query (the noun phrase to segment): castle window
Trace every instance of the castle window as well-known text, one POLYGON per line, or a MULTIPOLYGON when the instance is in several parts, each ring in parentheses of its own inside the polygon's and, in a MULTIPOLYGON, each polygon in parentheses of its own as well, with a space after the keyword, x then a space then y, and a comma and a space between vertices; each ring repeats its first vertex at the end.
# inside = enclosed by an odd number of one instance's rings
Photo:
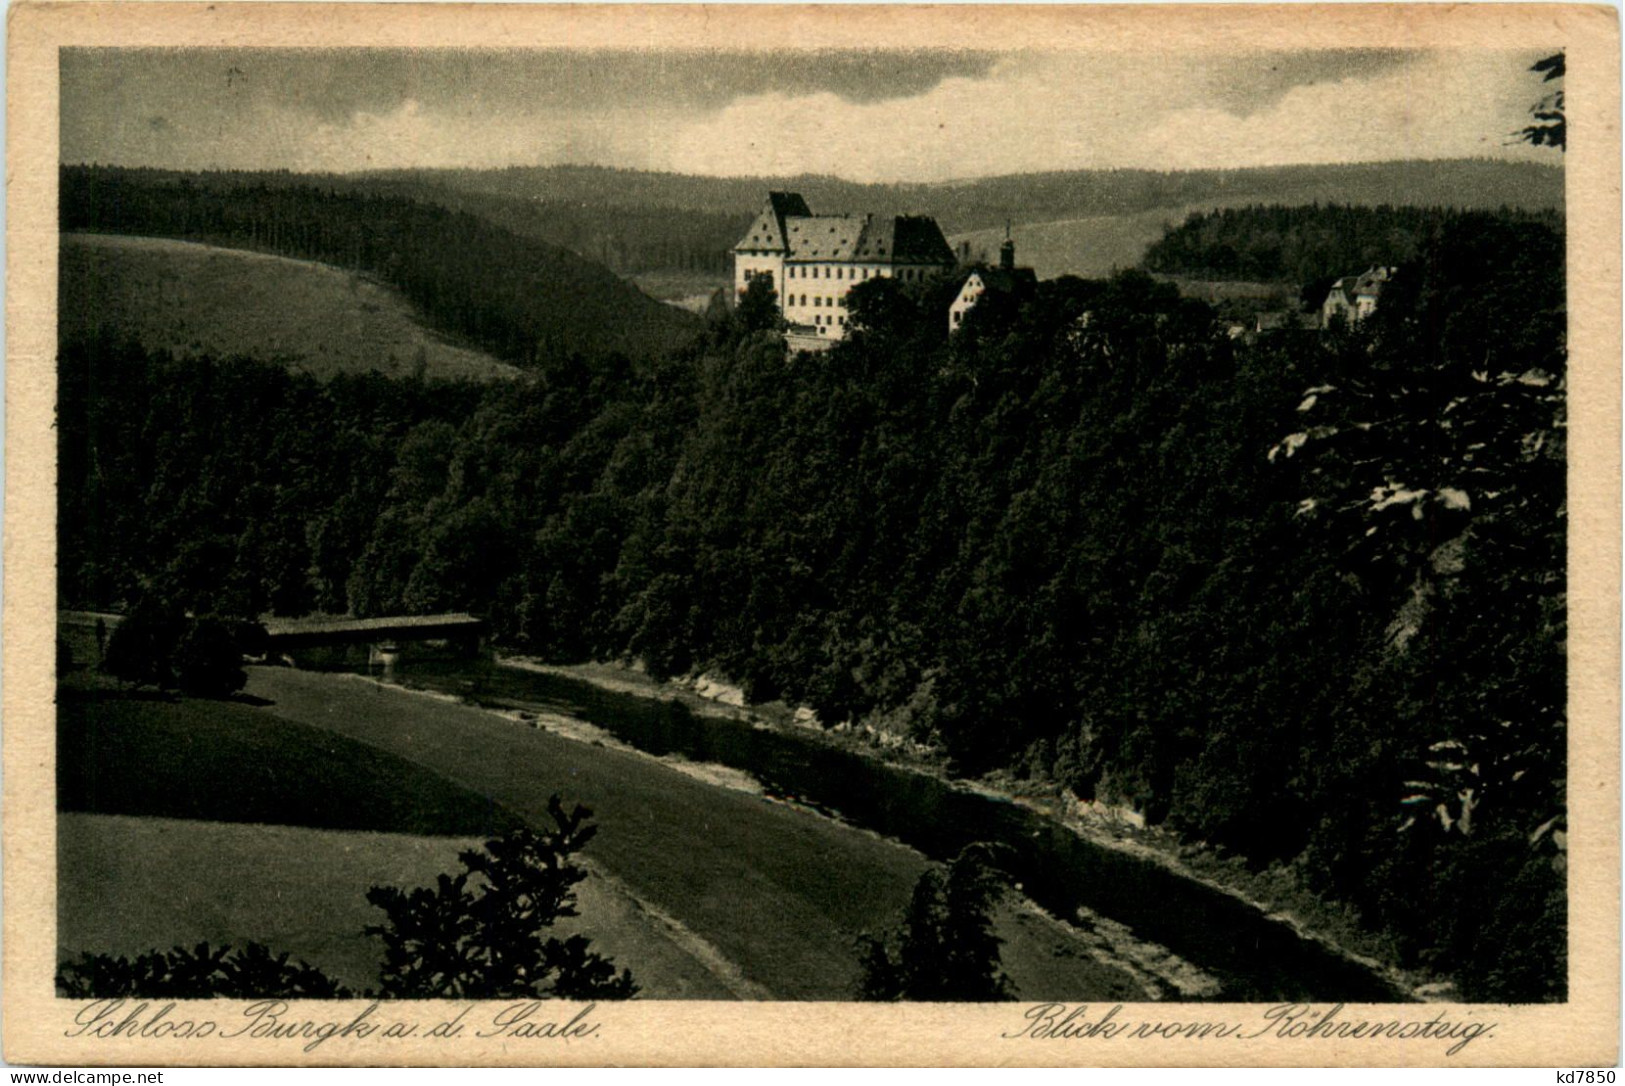
POLYGON ((813 303, 815 307, 821 306, 822 302, 822 298, 815 295, 813 303))

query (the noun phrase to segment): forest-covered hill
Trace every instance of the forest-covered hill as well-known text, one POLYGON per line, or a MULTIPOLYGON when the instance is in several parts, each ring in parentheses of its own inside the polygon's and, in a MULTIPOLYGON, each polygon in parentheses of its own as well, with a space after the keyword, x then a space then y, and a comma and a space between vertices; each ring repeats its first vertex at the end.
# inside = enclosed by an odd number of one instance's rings
POLYGON ((557 661, 638 656, 658 675, 705 670, 740 681, 752 698, 808 703, 827 724, 855 718, 940 746, 962 773, 1006 770, 1119 804, 1354 907, 1404 965, 1453 978, 1471 1001, 1562 999, 1565 991, 1565 303, 1562 237, 1545 223, 1461 215, 1425 241, 1369 321, 1352 330, 1228 339, 1207 308, 1136 272, 1102 282, 1052 281, 1018 309, 986 300, 950 340, 939 286, 871 281, 854 294, 855 336, 823 355, 791 357, 752 306, 646 369, 547 355, 521 380, 482 386, 344 376, 326 383, 252 363, 197 367, 108 341, 64 342, 61 356, 59 592, 64 606, 120 608, 151 594, 201 613, 479 611, 505 643, 557 661))
MULTIPOLYGON (((1412 261, 1428 242, 1462 214, 1453 208, 1381 205, 1373 207, 1334 204, 1302 206, 1251 206, 1193 213, 1148 248, 1144 266, 1154 272, 1203 279, 1315 284, 1313 292, 1323 297, 1331 279, 1360 272, 1372 266, 1394 266, 1412 261)), ((1502 211, 1501 219, 1539 222, 1561 233, 1563 215, 1557 210, 1502 211)))
POLYGON ((429 202, 328 186, 301 175, 184 174, 96 167, 67 167, 61 171, 60 226, 61 230, 181 239, 311 260, 372 275, 400 291, 431 327, 521 366, 574 351, 598 357, 615 351, 642 360, 690 339, 700 326, 696 317, 651 299, 606 269, 560 246, 517 234, 489 220, 429 202))

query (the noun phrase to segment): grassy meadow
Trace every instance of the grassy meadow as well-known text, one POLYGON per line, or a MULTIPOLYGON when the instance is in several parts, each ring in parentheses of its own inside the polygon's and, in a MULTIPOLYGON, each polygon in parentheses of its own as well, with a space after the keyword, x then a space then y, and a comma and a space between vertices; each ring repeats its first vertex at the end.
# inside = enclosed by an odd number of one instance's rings
MULTIPOLYGON (((479 846, 483 838, 325 830, 296 826, 65 813, 59 821, 59 949, 64 958, 91 951, 130 955, 170 945, 237 945, 253 939, 315 965, 357 992, 376 983, 381 942, 363 932, 384 917, 364 896, 374 885, 431 886, 440 873, 459 871, 458 852, 479 846)), ((661 998, 727 999, 736 994, 690 953, 666 926, 654 921, 613 881, 594 875, 578 886, 579 917, 563 920, 555 930, 562 936, 585 933, 602 953, 632 968, 646 995, 661 998)))
MULTIPOLYGON (((360 933, 381 916, 364 901, 370 885, 426 886, 442 871, 456 871, 458 851, 524 818, 537 822, 552 791, 593 807, 600 832, 583 857, 595 872, 579 889, 582 916, 565 931, 579 930, 634 974, 647 998, 847 998, 857 970, 855 935, 893 925, 925 861, 910 848, 805 812, 696 780, 650 758, 555 736, 486 711, 338 676, 254 667, 247 692, 226 702, 122 689, 91 671, 96 649, 81 630, 68 638, 79 666, 63 675, 58 692, 59 951, 65 959, 86 950, 127 954, 178 945, 265 942, 358 987, 372 980, 378 945, 360 933)), ((1097 935, 1054 922, 1012 898, 996 916, 1008 974, 1028 998, 1139 998, 1142 983, 1097 935)))
MULTIPOLYGON (((1018 265, 1032 267, 1041 280, 1068 274, 1084 278, 1104 278, 1119 270, 1140 267, 1148 248, 1163 236, 1164 231, 1183 222, 1191 212, 1235 205, 1237 201, 1218 200, 1196 204, 1164 207, 1143 211, 1014 224, 1011 230, 1018 265)), ((969 242, 972 254, 984 254, 989 261, 997 260, 998 249, 1005 235, 1003 226, 956 234, 948 239, 956 249, 962 242, 969 242)))
POLYGON ((371 371, 392 376, 492 379, 513 376, 517 369, 484 353, 453 344, 424 326, 400 294, 368 277, 325 264, 169 239, 65 232, 61 240, 59 309, 62 338, 88 338, 103 330, 182 357, 222 358, 235 356, 285 364, 323 378, 371 371))

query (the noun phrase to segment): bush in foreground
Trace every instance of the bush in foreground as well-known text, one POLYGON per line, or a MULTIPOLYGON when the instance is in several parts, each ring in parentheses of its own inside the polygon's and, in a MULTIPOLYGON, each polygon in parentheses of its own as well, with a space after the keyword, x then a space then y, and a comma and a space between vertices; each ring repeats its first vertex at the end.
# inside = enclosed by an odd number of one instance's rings
MULTIPOLYGON (((463 998, 627 999, 639 991, 630 973, 592 950, 585 935, 562 939, 545 934, 559 918, 577 916, 574 888, 588 873, 571 859, 595 834, 589 810, 579 805, 567 813, 556 794, 548 802, 557 829, 542 834, 524 827, 460 855, 465 870, 456 876, 441 874, 435 887, 405 891, 392 887, 373 886, 366 897, 386 913, 386 923, 366 929, 386 945, 377 988, 360 994, 385 999, 463 998)), ((67 998, 350 998, 355 994, 317 968, 253 942, 240 950, 201 943, 194 949, 155 950, 130 958, 88 953, 58 968, 57 992, 67 998)))
POLYGON ((597 832, 587 821, 591 811, 579 805, 566 813, 557 794, 548 803, 557 829, 543 834, 523 828, 486 843, 484 851, 466 851, 460 856, 465 870, 456 876, 441 875, 435 887, 404 892, 396 888, 374 887, 367 899, 386 913, 387 924, 366 929, 384 940, 385 957, 380 976, 383 994, 395 998, 521 998, 628 999, 639 990, 626 969, 617 975, 613 963, 589 949, 589 940, 579 935, 562 940, 547 933, 559 918, 577 916, 574 888, 588 873, 571 859, 597 832), (473 876, 479 876, 478 889, 469 889, 473 876))
POLYGON ((288 953, 278 955, 262 944, 251 942, 239 951, 225 945, 215 949, 205 942, 190 950, 179 946, 166 953, 156 950, 129 958, 87 953, 59 968, 56 985, 61 996, 80 999, 127 997, 166 998, 349 998, 354 994, 317 968, 300 961, 290 964, 288 953))

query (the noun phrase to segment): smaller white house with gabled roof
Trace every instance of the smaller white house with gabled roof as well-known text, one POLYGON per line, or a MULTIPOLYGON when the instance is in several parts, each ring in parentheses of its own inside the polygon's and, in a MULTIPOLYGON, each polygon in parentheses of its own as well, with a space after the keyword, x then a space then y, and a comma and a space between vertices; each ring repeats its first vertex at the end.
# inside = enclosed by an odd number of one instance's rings
POLYGON ((1375 311, 1384 287, 1391 279, 1396 269, 1391 267, 1375 266, 1357 276, 1346 276, 1335 281, 1322 307, 1322 327, 1329 327, 1335 317, 1351 324, 1363 320, 1375 311))
POLYGON ((971 269, 949 309, 948 330, 950 334, 959 330, 969 312, 987 294, 1000 294, 1019 298, 1030 294, 1037 286, 1036 274, 1032 268, 1015 267, 1014 244, 1008 237, 1001 245, 999 263, 996 267, 979 266, 971 269))

